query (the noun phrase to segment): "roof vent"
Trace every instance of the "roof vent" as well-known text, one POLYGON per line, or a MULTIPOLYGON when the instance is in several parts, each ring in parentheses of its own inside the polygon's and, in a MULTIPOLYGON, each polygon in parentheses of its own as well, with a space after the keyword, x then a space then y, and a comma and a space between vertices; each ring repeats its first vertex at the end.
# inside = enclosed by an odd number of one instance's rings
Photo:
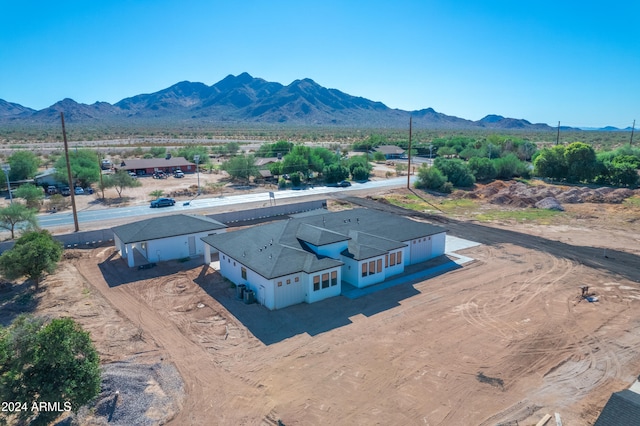
POLYGON ((262 248, 259 248, 259 251, 262 252, 262 248))

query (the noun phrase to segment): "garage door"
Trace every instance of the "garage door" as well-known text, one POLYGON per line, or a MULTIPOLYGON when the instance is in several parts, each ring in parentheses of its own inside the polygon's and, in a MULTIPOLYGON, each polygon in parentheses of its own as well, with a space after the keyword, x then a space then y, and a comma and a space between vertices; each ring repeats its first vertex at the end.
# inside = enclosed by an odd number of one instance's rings
POLYGON ((305 294, 302 280, 296 282, 292 278, 290 284, 287 284, 284 279, 281 286, 277 285, 279 281, 276 282, 275 291, 275 310, 296 304, 303 303, 305 294))

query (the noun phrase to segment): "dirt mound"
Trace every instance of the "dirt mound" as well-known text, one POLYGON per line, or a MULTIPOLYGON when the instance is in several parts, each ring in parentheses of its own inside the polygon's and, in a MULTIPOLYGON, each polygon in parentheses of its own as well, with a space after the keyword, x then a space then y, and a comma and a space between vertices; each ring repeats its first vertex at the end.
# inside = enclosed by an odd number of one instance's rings
POLYGON ((558 204, 563 203, 571 204, 582 203, 620 203, 636 193, 632 190, 622 188, 618 189, 607 187, 596 188, 578 187, 564 187, 552 185, 530 185, 520 182, 509 182, 497 181, 486 185, 480 186, 472 193, 466 192, 462 195, 458 194, 458 198, 476 198, 485 199, 493 204, 503 205, 515 207, 533 207, 536 203, 548 198, 554 198, 558 204))
POLYGON ((553 197, 547 197, 535 203, 535 207, 541 209, 555 210, 560 211, 564 211, 564 209, 558 201, 558 200, 553 197))

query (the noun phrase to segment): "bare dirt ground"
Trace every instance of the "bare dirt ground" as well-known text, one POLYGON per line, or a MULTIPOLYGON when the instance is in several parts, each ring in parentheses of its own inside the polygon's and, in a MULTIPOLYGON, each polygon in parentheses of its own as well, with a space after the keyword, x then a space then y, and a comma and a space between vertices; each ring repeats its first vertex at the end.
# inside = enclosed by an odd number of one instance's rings
MULTIPOLYGON (((176 425, 247 424, 361 424, 481 425, 509 424, 534 425, 546 413, 560 412, 565 425, 591 425, 611 393, 628 387, 640 372, 640 314, 640 208, 631 205, 582 203, 565 206, 568 213, 549 226, 506 221, 484 223, 441 216, 436 224, 447 227, 453 235, 483 243, 461 253, 477 260, 457 270, 423 282, 410 282, 354 300, 338 297, 310 305, 304 304, 272 312, 258 305, 246 305, 233 297, 235 291, 215 270, 198 264, 197 259, 186 263, 170 262, 146 271, 131 270, 107 247, 84 251, 69 251, 60 271, 45 280, 46 290, 38 294, 32 310, 51 315, 68 315, 77 318, 91 333, 105 362, 111 362, 137 355, 139 362, 174 363, 184 382, 185 399, 179 402, 180 410, 162 418, 176 425), (588 285, 601 301, 592 304, 581 299, 579 285, 588 285)), ((345 200, 426 220, 433 215, 416 213, 366 199, 345 200)))

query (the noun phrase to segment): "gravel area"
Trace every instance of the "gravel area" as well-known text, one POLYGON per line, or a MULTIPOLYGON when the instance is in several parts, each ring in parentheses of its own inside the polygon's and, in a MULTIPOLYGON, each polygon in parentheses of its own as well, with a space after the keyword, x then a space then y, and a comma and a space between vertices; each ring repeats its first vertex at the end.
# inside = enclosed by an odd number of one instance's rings
POLYGON ((163 363, 147 364, 137 363, 135 359, 127 361, 111 363, 103 366, 102 387, 96 403, 82 408, 77 415, 68 417, 57 425, 108 425, 137 426, 167 424, 181 408, 185 396, 182 379, 173 364, 163 363))

